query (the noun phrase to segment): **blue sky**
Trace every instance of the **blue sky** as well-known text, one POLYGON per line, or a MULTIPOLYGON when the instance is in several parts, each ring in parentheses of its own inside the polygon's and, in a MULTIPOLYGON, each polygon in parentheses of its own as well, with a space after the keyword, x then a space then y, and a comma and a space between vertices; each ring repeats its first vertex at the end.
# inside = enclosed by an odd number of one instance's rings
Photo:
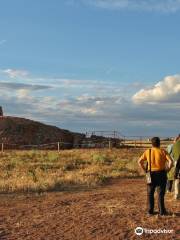
POLYGON ((179 59, 180 53, 180 33, 179 29, 180 15, 180 0, 163 1, 145 0, 138 1, 134 0, 41 0, 35 1, 13 0, 0 0, 0 54, 1 58, 0 65, 0 101, 6 114, 30 118, 71 130, 84 132, 88 130, 118 130, 128 135, 174 135, 179 133, 180 101, 180 78, 179 73, 180 63, 179 59))

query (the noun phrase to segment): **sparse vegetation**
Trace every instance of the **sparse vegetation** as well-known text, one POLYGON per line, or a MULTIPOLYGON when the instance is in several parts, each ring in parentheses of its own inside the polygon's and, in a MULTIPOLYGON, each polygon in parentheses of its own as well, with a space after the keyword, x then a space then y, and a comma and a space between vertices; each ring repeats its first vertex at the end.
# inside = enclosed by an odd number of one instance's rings
POLYGON ((139 150, 132 149, 94 150, 87 150, 65 150, 58 153, 54 151, 9 151, 0 155, 0 192, 29 192, 33 191, 37 192, 45 191, 69 189, 73 187, 86 186, 86 187, 99 185, 105 183, 109 178, 126 177, 135 177, 140 175, 137 163, 137 159, 140 153, 139 150))

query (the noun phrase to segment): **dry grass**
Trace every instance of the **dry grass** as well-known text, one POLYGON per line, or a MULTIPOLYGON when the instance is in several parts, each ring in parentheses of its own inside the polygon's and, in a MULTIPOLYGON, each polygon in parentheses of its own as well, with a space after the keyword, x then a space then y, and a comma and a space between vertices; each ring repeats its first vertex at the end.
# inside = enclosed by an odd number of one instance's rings
POLYGON ((0 155, 0 192, 30 192, 34 191, 36 192, 56 190, 71 189, 75 187, 83 186, 87 187, 94 186, 105 183, 109 178, 126 177, 135 177, 140 176, 139 170, 137 164, 137 160, 142 150, 130 149, 98 150, 95 149, 91 150, 65 150, 58 153, 54 151, 9 151, 0 155))

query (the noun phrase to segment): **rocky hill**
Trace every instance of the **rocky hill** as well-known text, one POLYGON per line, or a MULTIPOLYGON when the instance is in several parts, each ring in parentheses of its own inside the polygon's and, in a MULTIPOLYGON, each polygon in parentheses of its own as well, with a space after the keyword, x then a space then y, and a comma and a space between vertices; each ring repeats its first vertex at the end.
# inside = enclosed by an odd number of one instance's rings
POLYGON ((57 127, 48 125, 35 121, 17 117, 1 117, 0 120, 0 142, 2 142, 6 144, 7 145, 15 144, 22 145, 34 145, 50 143, 57 142, 65 142, 69 143, 69 147, 72 147, 74 142, 84 138, 84 134, 78 134, 70 132, 71 131, 61 129, 57 127))
MULTIPOLYGON (((76 133, 53 126, 48 125, 35 121, 23 118, 7 116, 6 117, 0 116, 0 143, 4 143, 5 148, 20 148, 29 147, 25 145, 38 145, 47 144, 47 148, 57 149, 57 142, 64 142, 59 146, 62 148, 70 148, 77 147, 75 148, 86 147, 102 147, 109 144, 109 138, 98 136, 93 135, 87 138, 85 134, 76 133), (51 143, 56 143, 52 146, 51 143)), ((119 139, 111 139, 112 146, 119 146, 119 139)))

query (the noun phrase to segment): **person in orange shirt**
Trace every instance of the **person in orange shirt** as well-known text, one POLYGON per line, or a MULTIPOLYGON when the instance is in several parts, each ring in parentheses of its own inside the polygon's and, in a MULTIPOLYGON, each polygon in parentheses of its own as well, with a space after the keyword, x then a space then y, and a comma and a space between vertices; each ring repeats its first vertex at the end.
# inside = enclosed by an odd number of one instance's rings
POLYGON ((168 171, 172 168, 173 162, 171 158, 168 153, 164 150, 160 148, 160 138, 158 137, 153 137, 151 140, 152 144, 152 148, 145 151, 138 161, 139 165, 142 169, 145 172, 150 171, 151 179, 151 183, 147 185, 147 189, 148 209, 148 214, 154 214, 154 194, 157 187, 158 189, 158 203, 159 211, 160 215, 164 215, 167 214, 165 207, 164 200, 165 193, 166 189, 167 177, 167 171, 168 171), (147 170, 144 164, 144 162, 147 162, 147 170), (151 161, 151 166, 150 164, 151 161))

